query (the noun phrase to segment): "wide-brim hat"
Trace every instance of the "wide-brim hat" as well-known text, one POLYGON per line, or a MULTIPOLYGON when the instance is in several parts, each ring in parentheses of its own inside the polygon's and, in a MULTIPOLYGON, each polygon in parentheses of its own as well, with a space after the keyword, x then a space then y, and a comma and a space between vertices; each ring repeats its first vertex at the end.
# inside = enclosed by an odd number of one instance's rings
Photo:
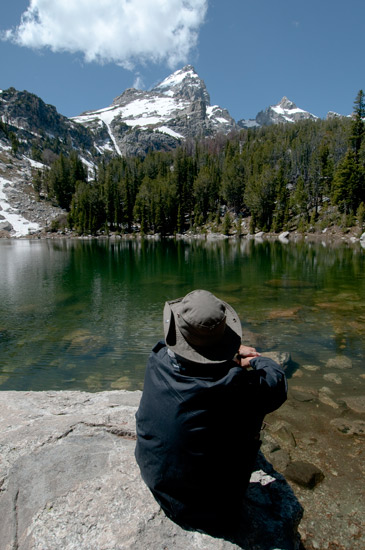
POLYGON ((232 359, 237 352, 241 343, 242 333, 242 328, 240 320, 234 309, 227 303, 205 290, 194 290, 185 296, 165 303, 163 315, 165 340, 168 347, 182 358, 193 362, 206 364, 210 363, 219 364, 232 359))

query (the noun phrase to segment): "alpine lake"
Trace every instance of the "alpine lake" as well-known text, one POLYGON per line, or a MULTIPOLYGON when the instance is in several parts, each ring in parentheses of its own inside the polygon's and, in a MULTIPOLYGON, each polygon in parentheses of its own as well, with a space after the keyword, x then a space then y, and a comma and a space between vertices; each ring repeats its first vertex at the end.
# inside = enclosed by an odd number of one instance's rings
POLYGON ((292 358, 287 373, 289 378, 297 376, 308 379, 307 384, 316 390, 325 384, 338 393, 364 393, 365 309, 365 251, 359 243, 332 245, 302 241, 286 244, 279 241, 259 241, 252 239, 222 240, 129 239, 107 240, 58 239, 54 240, 0 240, 0 390, 59 390, 72 389, 94 391, 117 389, 142 389, 145 365, 151 348, 163 335, 162 311, 165 301, 180 297, 197 288, 207 289, 232 305, 239 315, 243 326, 244 343, 255 346, 260 352, 270 351, 289 352, 292 358), (334 368, 328 368, 336 357, 334 368))

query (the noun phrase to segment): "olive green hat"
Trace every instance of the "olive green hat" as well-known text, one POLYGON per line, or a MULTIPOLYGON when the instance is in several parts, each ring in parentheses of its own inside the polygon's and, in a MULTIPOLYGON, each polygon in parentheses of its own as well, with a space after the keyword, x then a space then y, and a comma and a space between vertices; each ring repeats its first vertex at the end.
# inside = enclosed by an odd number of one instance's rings
POLYGON ((232 359, 237 352, 241 343, 242 333, 242 328, 240 320, 234 309, 227 303, 219 299, 210 292, 203 290, 194 290, 185 296, 165 303, 163 316, 164 320, 164 329, 166 345, 179 356, 192 362, 206 364, 211 363, 220 364, 232 359))

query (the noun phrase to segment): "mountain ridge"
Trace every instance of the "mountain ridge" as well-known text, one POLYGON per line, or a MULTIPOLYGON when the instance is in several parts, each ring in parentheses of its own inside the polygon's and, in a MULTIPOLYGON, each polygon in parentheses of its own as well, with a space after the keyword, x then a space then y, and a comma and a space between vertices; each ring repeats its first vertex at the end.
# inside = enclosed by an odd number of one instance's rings
POLYGON ((71 119, 90 129, 95 135, 95 146, 100 152, 115 149, 118 154, 125 155, 131 154, 137 142, 137 154, 145 154, 150 146, 162 150, 175 146, 185 139, 210 136, 220 133, 226 134, 244 128, 265 126, 272 124, 296 122, 305 119, 315 120, 319 117, 297 107, 292 101, 285 97, 277 104, 259 112, 255 119, 248 120, 242 119, 236 122, 231 116, 228 110, 219 106, 210 104, 210 96, 204 82, 190 64, 170 75, 150 90, 146 91, 129 88, 115 98, 110 106, 100 109, 85 112, 71 119), (110 139, 105 139, 107 133, 110 139))
MULTIPOLYGON (((228 110, 218 105, 210 105, 210 96, 204 81, 199 76, 192 65, 187 65, 168 76, 150 90, 145 91, 134 88, 128 88, 115 98, 109 106, 94 110, 88 110, 75 117, 66 117, 60 114, 54 106, 45 104, 41 98, 26 91, 21 92, 11 88, 0 92, 0 120, 11 125, 22 143, 30 142, 33 148, 50 149, 55 155, 70 147, 81 152, 85 162, 93 163, 97 157, 106 154, 125 156, 145 155, 151 149, 161 151, 173 149, 187 139, 196 139, 238 131, 242 129, 284 123, 291 123, 306 119, 315 120, 319 118, 300 108, 285 96, 276 104, 268 107, 258 113, 255 119, 241 119, 235 122, 228 110)), ((342 116, 330 112, 327 117, 342 116)))

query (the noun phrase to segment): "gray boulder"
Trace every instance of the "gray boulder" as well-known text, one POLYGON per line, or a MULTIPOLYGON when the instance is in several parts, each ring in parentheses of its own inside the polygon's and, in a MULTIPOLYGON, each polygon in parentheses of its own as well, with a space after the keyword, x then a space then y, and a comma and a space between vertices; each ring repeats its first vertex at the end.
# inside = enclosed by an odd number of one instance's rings
POLYGON ((112 391, 93 394, 81 392, 0 392, 0 530, 1 550, 117 550, 121 549, 156 550, 163 548, 213 550, 227 550, 239 548, 261 550, 277 549, 296 550, 299 546, 297 528, 302 515, 302 508, 284 478, 260 455, 247 493, 240 526, 236 533, 229 533, 223 538, 214 538, 206 534, 183 530, 164 515, 143 482, 134 459, 135 435, 135 415, 141 392, 112 391))
POLYGON ((0 231, 7 231, 9 232, 13 230, 13 228, 12 224, 8 221, 7 220, 0 223, 0 231))

